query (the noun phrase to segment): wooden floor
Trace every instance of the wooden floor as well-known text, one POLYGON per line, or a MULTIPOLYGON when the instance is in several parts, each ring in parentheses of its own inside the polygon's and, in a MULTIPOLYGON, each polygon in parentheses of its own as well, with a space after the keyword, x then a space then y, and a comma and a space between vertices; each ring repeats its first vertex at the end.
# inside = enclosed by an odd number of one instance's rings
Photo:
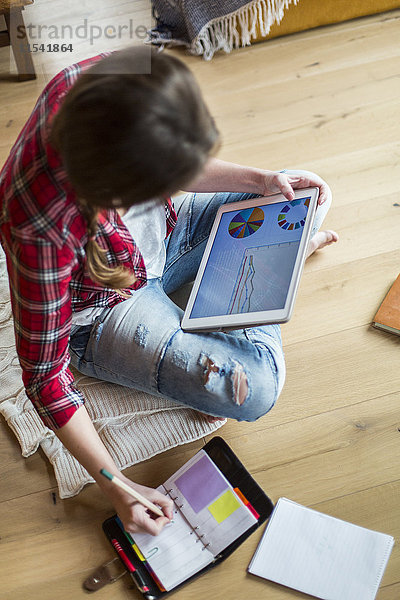
MULTIPOLYGON (((386 291, 400 271, 400 59, 399 54, 400 10, 263 43, 218 57, 209 63, 194 57, 183 57, 197 75, 224 139, 220 157, 236 162, 274 169, 296 166, 316 171, 330 183, 335 199, 325 225, 340 232, 340 243, 315 255, 307 262, 293 318, 282 327, 288 374, 284 390, 273 412, 253 424, 229 422, 220 432, 274 502, 282 495, 328 514, 395 536, 395 545, 377 599, 396 600, 400 599, 400 354, 400 338, 371 329, 370 322, 386 291)), ((52 470, 39 452, 24 460, 12 434, 1 420, 0 513, 0 587, 3 600, 77 600, 86 596, 80 585, 95 567, 113 555, 102 533, 100 524, 113 510, 93 484, 74 499, 60 501, 52 470)), ((175 594, 177 600, 261 597, 273 600, 301 599, 303 595, 246 574, 246 568, 262 534, 259 530, 226 563, 175 594)), ((6 75, 0 83, 0 162, 4 161, 43 84, 43 80, 18 84, 6 75)), ((167 453, 127 471, 136 482, 158 485, 203 444, 199 442, 167 453)), ((96 598, 112 600, 140 598, 124 579, 96 593, 96 598)), ((0 50, 0 71, 8 70, 7 49, 0 50)))

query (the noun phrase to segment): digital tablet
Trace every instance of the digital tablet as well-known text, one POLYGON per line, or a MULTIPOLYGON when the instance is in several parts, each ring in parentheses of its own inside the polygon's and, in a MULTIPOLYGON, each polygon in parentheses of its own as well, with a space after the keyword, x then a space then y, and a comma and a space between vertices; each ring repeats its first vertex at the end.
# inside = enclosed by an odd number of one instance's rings
POLYGON ((234 329, 272 323, 282 323, 290 319, 306 255, 318 199, 319 188, 309 188, 295 191, 295 200, 289 201, 281 194, 222 205, 217 213, 181 324, 184 331, 234 329))

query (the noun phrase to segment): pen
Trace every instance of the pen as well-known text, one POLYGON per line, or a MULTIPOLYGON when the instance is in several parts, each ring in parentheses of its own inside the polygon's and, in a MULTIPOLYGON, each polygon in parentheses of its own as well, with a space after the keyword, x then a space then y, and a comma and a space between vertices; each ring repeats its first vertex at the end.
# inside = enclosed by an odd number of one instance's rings
POLYGON ((163 517, 165 516, 161 509, 147 499, 124 482, 114 475, 110 473, 105 469, 101 469, 100 472, 106 478, 129 494, 139 502, 147 508, 151 510, 156 515, 163 517))
POLYGON ((146 584, 141 575, 134 566, 131 562, 119 543, 116 539, 111 539, 112 544, 119 556, 121 560, 131 575, 131 576, 139 590, 140 591, 145 594, 147 599, 150 600, 154 597, 149 595, 150 589, 146 584))

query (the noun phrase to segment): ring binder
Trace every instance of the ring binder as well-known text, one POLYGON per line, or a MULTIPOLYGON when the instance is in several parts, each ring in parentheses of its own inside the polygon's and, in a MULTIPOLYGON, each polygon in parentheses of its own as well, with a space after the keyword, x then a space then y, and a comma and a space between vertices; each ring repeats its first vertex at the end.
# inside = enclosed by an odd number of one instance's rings
POLYGON ((158 488, 164 493, 174 497, 176 518, 155 538, 147 534, 134 534, 133 538, 125 533, 117 515, 103 522, 103 529, 108 539, 117 539, 124 551, 140 574, 149 590, 149 594, 157 600, 169 592, 182 586, 223 561, 243 543, 272 513, 273 503, 255 481, 223 439, 215 436, 207 445, 158 488), (202 485, 202 477, 207 484, 202 485), (138 550, 143 560, 139 559, 138 550))

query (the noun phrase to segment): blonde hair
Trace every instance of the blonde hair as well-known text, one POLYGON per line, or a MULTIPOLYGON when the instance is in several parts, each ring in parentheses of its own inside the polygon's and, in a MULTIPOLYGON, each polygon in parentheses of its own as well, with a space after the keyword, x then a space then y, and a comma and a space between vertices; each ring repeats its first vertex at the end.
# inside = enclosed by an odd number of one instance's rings
POLYGON ((151 74, 134 74, 148 48, 134 47, 109 55, 80 76, 67 94, 52 124, 51 141, 61 155, 68 178, 76 193, 87 224, 89 240, 86 249, 88 270, 94 280, 104 286, 120 290, 131 286, 135 279, 133 273, 123 266, 115 268, 107 264, 106 251, 96 243, 97 217, 102 208, 115 208, 116 199, 124 209, 152 198, 164 198, 181 189, 199 173, 216 147, 219 135, 193 75, 183 62, 165 53, 151 52, 151 74))
POLYGON ((88 240, 86 247, 87 270, 91 278, 99 284, 105 287, 114 289, 124 297, 129 296, 122 291, 134 284, 137 279, 134 273, 122 265, 111 267, 108 265, 106 257, 107 251, 98 244, 95 238, 98 227, 98 218, 99 210, 91 205, 80 202, 82 212, 85 218, 87 224, 88 240))

